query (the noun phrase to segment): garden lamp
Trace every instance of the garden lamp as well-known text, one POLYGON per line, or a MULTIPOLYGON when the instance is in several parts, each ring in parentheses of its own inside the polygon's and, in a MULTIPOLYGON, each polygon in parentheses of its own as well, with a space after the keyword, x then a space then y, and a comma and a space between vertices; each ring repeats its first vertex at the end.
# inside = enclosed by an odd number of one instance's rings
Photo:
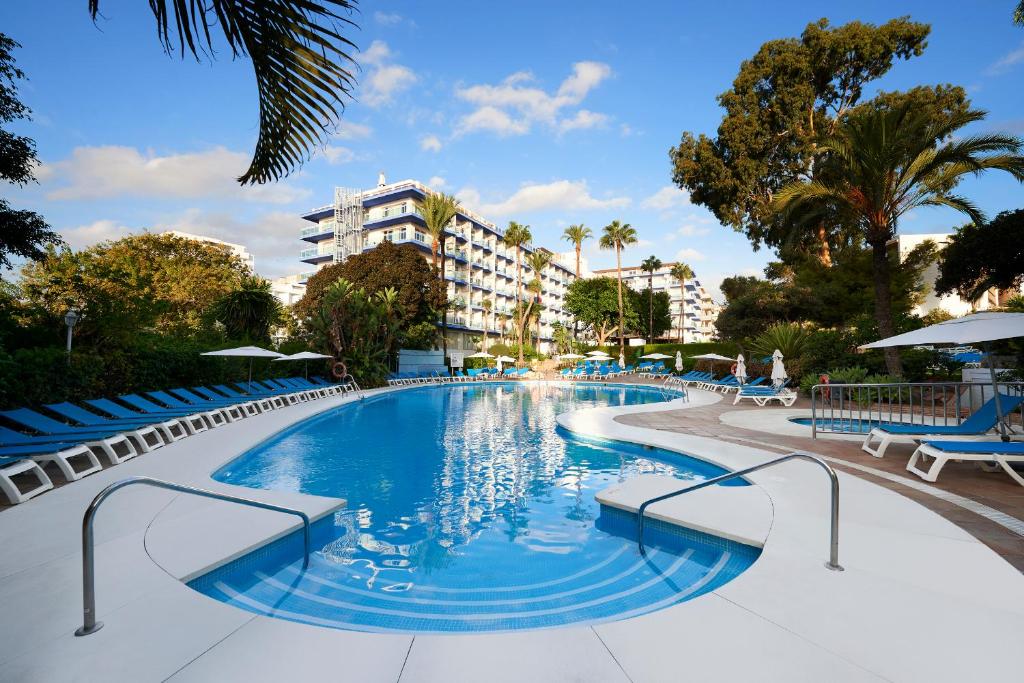
POLYGON ((64 316, 64 320, 67 328, 66 345, 66 351, 69 355, 71 351, 73 329, 75 325, 82 317, 74 308, 70 308, 64 316))

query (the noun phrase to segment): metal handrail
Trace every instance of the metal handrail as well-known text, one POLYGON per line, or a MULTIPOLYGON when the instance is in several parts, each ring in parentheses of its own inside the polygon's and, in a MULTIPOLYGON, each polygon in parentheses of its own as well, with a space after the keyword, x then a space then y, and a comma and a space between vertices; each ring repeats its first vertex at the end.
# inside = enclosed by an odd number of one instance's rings
POLYGON ((110 485, 101 491, 89 505, 84 515, 82 525, 83 585, 83 596, 84 610, 83 625, 74 632, 76 636, 90 635, 101 629, 104 623, 96 621, 93 522, 99 507, 111 494, 120 489, 133 484, 142 484, 195 495, 298 516, 303 523, 305 555, 303 561, 303 570, 308 568, 311 543, 309 517, 301 511, 245 498, 238 497, 142 476, 136 476, 121 480, 110 485))
POLYGON ((747 468, 709 479, 697 484, 647 500, 640 505, 638 512, 638 542, 640 553, 645 554, 643 538, 645 511, 651 504, 749 474, 756 471, 794 459, 804 459, 818 464, 827 472, 831 482, 831 516, 830 539, 830 559, 825 565, 829 570, 844 571, 838 562, 839 483, 836 473, 833 468, 820 458, 809 454, 794 452, 782 457, 747 468))

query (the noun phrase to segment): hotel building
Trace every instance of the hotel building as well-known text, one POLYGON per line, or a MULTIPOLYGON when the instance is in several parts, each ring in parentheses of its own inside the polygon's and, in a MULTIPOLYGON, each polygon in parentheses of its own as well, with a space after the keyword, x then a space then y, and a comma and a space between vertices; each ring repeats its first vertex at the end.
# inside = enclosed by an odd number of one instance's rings
MULTIPOLYGON (((503 338, 511 344, 514 340, 513 311, 515 304, 516 270, 516 251, 502 243, 503 230, 464 206, 448 229, 445 244, 448 297, 456 307, 448 312, 449 349, 469 351, 476 348, 475 340, 486 334, 494 341, 503 338), (490 301, 491 311, 486 315, 484 301, 490 301)), ((385 240, 398 244, 412 244, 430 261, 432 240, 419 209, 420 203, 432 189, 417 181, 409 180, 387 184, 382 173, 376 188, 365 190, 336 188, 334 203, 306 212, 301 217, 313 225, 303 228, 299 237, 310 245, 298 255, 302 261, 319 269, 328 264, 343 262, 349 256, 372 249, 385 240)), ((550 351, 554 322, 571 325, 569 314, 564 309, 564 298, 569 284, 575 279, 574 264, 549 251, 553 259, 540 275, 541 288, 540 351, 550 351)), ((528 245, 521 248, 521 275, 524 297, 530 295, 525 286, 536 277, 525 259, 539 247, 528 245)))
MULTIPOLYGON (((719 309, 701 283, 697 278, 688 279, 682 284, 670 274, 675 263, 664 263, 660 269, 653 272, 653 292, 666 291, 670 297, 671 328, 662 335, 661 339, 668 341, 677 341, 681 338, 684 343, 689 343, 713 341, 716 334, 715 322, 719 309)), ((629 266, 622 269, 623 283, 637 291, 645 291, 648 286, 650 274, 639 266, 629 266)), ((593 277, 617 277, 616 268, 593 271, 593 277)), ((646 320, 646 312, 641 317, 646 320)))

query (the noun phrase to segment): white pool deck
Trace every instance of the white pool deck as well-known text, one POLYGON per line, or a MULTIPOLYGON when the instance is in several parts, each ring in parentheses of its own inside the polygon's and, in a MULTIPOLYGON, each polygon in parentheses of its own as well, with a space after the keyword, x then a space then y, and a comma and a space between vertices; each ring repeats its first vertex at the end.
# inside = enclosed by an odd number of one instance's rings
MULTIPOLYGON (((255 615, 198 594, 180 582, 296 527, 292 517, 145 487, 130 487, 112 495, 97 517, 97 613, 105 628, 86 638, 72 635, 81 622, 80 519, 90 499, 106 485, 131 475, 146 475, 298 507, 317 517, 336 509, 344 501, 232 487, 214 482, 208 475, 223 463, 298 420, 354 399, 346 396, 297 405, 202 433, 0 512, 0 681, 476 681, 964 681, 1020 681, 1024 670, 1019 654, 1024 637, 1024 576, 979 541, 936 514, 894 492, 841 473, 840 573, 824 569, 828 548, 828 491, 826 474, 812 464, 796 461, 752 475, 750 519, 744 521, 734 505, 723 508, 737 533, 763 536, 763 554, 749 570, 714 592, 652 614, 597 626, 483 635, 389 635, 332 630, 255 615)), ((619 413, 683 408, 684 402, 583 410, 559 416, 563 427, 580 433, 682 451, 735 470, 779 455, 713 439, 621 425, 610 418, 619 413)), ((720 395, 691 391, 691 406, 722 399, 720 395)), ((668 508, 658 514, 691 516, 695 513, 668 508)), ((708 511, 707 525, 724 523, 708 511)))

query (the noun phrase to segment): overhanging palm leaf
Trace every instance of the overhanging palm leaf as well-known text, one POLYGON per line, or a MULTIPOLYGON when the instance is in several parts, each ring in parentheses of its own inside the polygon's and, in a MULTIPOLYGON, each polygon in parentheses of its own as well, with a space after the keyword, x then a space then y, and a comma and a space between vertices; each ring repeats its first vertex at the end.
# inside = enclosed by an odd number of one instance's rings
MULTIPOLYGON (((149 5, 156 19, 158 38, 168 53, 213 54, 212 24, 221 28, 234 57, 249 56, 253 64, 259 99, 259 136, 250 166, 238 180, 241 184, 262 183, 279 179, 295 170, 325 138, 336 124, 355 83, 355 77, 348 67, 354 63, 348 51, 356 46, 338 32, 341 25, 355 26, 354 21, 338 13, 351 14, 358 0, 149 0, 149 5), (177 33, 177 48, 171 32, 177 33)), ((89 0, 89 11, 95 21, 100 9, 100 0, 89 0)))

